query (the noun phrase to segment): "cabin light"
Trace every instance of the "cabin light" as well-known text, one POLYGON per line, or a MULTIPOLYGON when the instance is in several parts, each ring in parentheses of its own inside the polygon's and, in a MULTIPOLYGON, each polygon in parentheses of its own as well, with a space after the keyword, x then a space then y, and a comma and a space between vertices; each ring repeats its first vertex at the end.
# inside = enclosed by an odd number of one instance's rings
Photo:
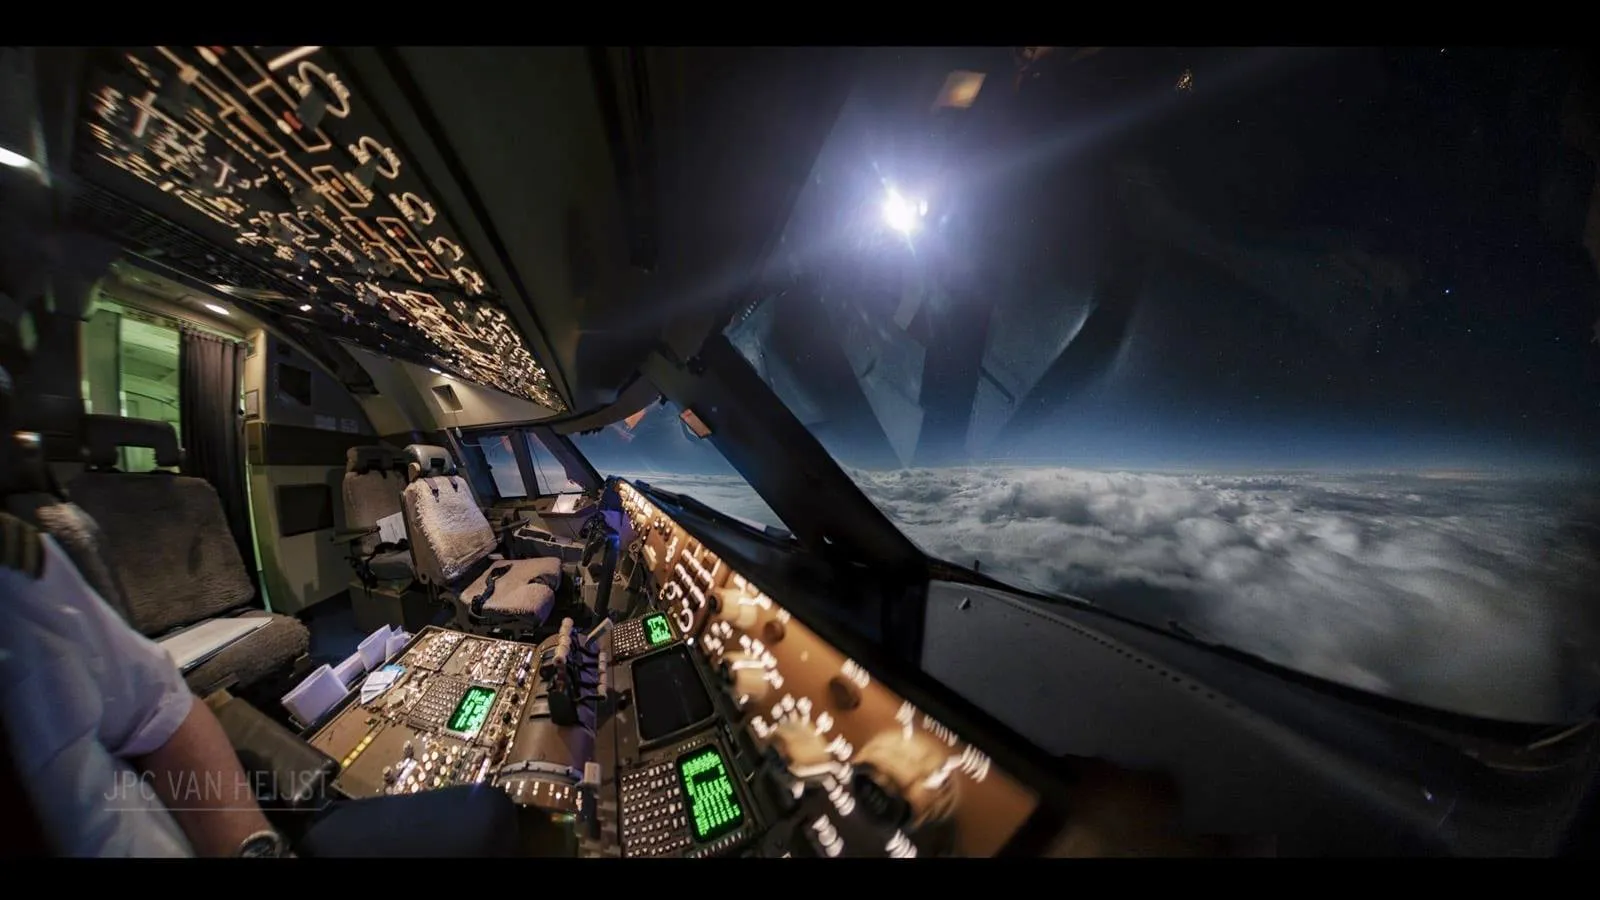
POLYGON ((302 312, 308 312, 312 311, 313 307, 311 304, 303 304, 298 308, 302 312))
MULTIPOLYGON (((964 70, 957 70, 949 73, 934 104, 935 108, 967 109, 973 105, 983 86, 986 79, 986 73, 964 70)), ((1045 54, 1041 53, 1029 59, 1036 60, 1045 54)))
POLYGON ((440 370, 436 368, 430 367, 429 371, 435 374, 443 374, 440 370))
POLYGON ((0 147, 0 165, 16 168, 31 168, 33 164, 29 158, 4 147, 0 147))
POLYGON ((216 314, 227 316, 231 314, 229 310, 219 305, 210 303, 203 304, 206 309, 216 314))

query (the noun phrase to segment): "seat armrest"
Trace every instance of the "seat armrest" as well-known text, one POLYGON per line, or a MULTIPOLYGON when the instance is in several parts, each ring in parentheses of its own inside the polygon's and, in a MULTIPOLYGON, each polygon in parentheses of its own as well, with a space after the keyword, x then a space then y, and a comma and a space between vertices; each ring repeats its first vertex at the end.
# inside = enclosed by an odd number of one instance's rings
POLYGON ((518 523, 515 532, 517 538, 553 542, 557 539, 554 533, 545 528, 530 522, 525 521, 518 523))
POLYGON ((332 544, 347 544, 378 533, 380 530, 377 526, 373 527, 335 532, 331 539, 332 544))
POLYGON ((288 729, 245 701, 223 694, 219 700, 215 694, 207 699, 234 748, 247 775, 254 785, 258 801, 267 809, 303 810, 320 808, 328 799, 328 785, 340 769, 337 762, 288 729))

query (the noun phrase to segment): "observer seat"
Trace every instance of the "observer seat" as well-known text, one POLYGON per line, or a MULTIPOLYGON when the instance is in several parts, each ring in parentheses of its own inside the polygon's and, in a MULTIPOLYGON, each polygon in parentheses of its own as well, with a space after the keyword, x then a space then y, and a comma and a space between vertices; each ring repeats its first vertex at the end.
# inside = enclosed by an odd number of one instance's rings
POLYGON ((151 637, 222 616, 264 616, 269 623, 228 645, 184 676, 191 687, 202 695, 230 683, 242 688, 292 667, 309 649, 309 632, 298 620, 251 606, 256 593, 235 543, 218 494, 206 480, 163 471, 124 473, 115 468, 119 446, 145 447, 154 450, 157 467, 177 467, 181 459, 176 433, 168 422, 86 414, 81 424, 86 469, 67 485, 68 496, 99 526, 98 555, 105 564, 98 580, 80 565, 102 596, 140 632, 151 637))

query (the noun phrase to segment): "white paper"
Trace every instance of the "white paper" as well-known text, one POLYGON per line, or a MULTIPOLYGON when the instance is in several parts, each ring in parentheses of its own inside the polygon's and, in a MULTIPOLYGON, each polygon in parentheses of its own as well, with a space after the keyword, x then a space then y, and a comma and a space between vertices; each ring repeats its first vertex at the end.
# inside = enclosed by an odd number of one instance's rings
POLYGON ((181 671, 187 672, 225 647, 269 623, 271 618, 264 616, 243 616, 208 620, 162 639, 158 643, 169 654, 181 671))
POLYGON ((338 679, 329 665, 325 663, 282 698, 281 702, 301 725, 308 725, 317 721, 344 698, 347 692, 344 686, 338 679))
POLYGON ((364 705, 368 704, 379 697, 391 687, 404 674, 404 668, 392 664, 370 674, 363 683, 361 689, 360 703, 364 705))
POLYGON ((383 517, 377 521, 380 542, 397 543, 406 539, 403 512, 383 517))
POLYGON ((577 504, 582 495, 580 494, 564 494, 557 497, 555 502, 549 511, 558 514, 571 514, 576 510, 577 504))

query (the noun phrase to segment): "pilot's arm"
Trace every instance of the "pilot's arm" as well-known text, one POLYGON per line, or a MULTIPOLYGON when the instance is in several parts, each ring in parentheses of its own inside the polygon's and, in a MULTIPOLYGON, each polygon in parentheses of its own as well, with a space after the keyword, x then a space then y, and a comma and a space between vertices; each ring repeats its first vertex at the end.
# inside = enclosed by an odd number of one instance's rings
POLYGON ((0 589, 6 622, 0 633, 0 693, 15 762, 51 841, 66 855, 182 855, 223 856, 236 854, 245 838, 270 828, 230 744, 210 708, 192 694, 170 657, 156 644, 131 628, 84 580, 52 538, 41 537, 38 566, 0 568, 0 589), (182 835, 171 834, 174 820, 182 835))

